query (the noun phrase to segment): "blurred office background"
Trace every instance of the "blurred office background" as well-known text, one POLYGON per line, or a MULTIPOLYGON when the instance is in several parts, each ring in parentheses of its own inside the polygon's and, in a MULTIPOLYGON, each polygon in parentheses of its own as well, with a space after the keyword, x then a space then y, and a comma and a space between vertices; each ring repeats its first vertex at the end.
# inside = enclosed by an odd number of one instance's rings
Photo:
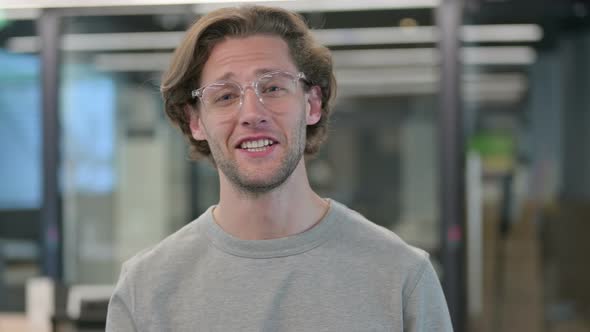
MULTIPOLYGON (((307 161, 312 184, 320 193, 349 205, 376 223, 392 229, 408 242, 430 252, 448 297, 457 331, 590 331, 590 240, 590 138, 590 2, 579 0, 464 0, 316 1, 300 0, 266 2, 299 11, 314 29, 318 39, 332 50, 339 90, 328 141, 317 158, 307 161)), ((3 1, 0 9, 0 331, 11 331, 36 321, 52 317, 57 329, 62 323, 100 330, 102 306, 85 318, 72 301, 107 294, 119 275, 121 263, 142 249, 158 242, 202 213, 217 200, 217 172, 206 163, 190 163, 182 136, 165 119, 159 92, 160 77, 186 28, 201 15, 222 5, 197 1, 128 1, 83 1, 3 1)))

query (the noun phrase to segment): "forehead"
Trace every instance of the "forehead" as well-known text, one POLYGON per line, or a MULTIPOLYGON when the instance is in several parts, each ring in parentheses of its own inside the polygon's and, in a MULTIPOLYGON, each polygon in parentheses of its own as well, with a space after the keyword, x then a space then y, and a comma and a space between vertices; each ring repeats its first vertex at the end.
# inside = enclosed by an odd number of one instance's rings
POLYGON ((201 77, 201 82, 209 82, 224 78, 228 78, 240 80, 245 80, 252 79, 261 70, 267 69, 272 70, 277 70, 296 71, 297 69, 291 58, 287 43, 281 38, 277 36, 256 35, 254 36, 239 38, 228 38, 217 44, 212 50, 209 57, 204 66, 201 77))

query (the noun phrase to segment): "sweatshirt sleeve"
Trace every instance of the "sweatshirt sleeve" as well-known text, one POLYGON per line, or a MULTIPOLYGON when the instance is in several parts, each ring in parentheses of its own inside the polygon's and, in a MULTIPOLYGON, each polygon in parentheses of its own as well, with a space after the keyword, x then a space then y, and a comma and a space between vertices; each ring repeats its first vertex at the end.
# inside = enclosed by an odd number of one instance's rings
POLYGON ((132 305, 133 301, 132 294, 129 289, 128 280, 125 266, 123 266, 122 272, 114 292, 109 302, 107 315, 106 332, 125 332, 129 331, 138 332, 134 322, 133 313, 133 307, 132 305))
POLYGON ((426 256, 417 272, 415 284, 409 290, 408 295, 404 302, 403 315, 404 332, 449 331, 453 331, 449 312, 443 291, 437 275, 429 260, 426 256))

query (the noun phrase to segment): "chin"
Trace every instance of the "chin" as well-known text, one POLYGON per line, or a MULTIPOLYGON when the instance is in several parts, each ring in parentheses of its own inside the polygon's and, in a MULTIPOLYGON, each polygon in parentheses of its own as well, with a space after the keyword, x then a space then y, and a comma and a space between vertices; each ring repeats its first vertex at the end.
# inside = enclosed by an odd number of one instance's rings
POLYGON ((273 176, 265 176, 267 177, 255 176, 251 177, 245 176, 240 176, 234 183, 240 191, 252 193, 257 194, 261 194, 270 192, 278 188, 284 184, 288 180, 289 176, 285 176, 284 174, 273 174, 273 176))

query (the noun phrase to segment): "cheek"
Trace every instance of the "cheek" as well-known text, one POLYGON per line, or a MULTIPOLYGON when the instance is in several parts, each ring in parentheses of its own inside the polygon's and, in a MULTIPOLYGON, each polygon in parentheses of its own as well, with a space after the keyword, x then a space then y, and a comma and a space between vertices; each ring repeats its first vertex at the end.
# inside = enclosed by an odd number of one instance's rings
POLYGON ((306 131, 308 124, 307 118, 309 117, 308 114, 304 113, 300 113, 300 115, 296 117, 298 118, 293 119, 291 123, 293 124, 292 131, 295 135, 299 136, 299 140, 305 140, 306 132, 306 131))
POLYGON ((205 133, 210 144, 213 144, 217 146, 229 145, 231 141, 232 136, 234 129, 234 124, 230 121, 217 121, 214 123, 208 123, 204 128, 205 133))

